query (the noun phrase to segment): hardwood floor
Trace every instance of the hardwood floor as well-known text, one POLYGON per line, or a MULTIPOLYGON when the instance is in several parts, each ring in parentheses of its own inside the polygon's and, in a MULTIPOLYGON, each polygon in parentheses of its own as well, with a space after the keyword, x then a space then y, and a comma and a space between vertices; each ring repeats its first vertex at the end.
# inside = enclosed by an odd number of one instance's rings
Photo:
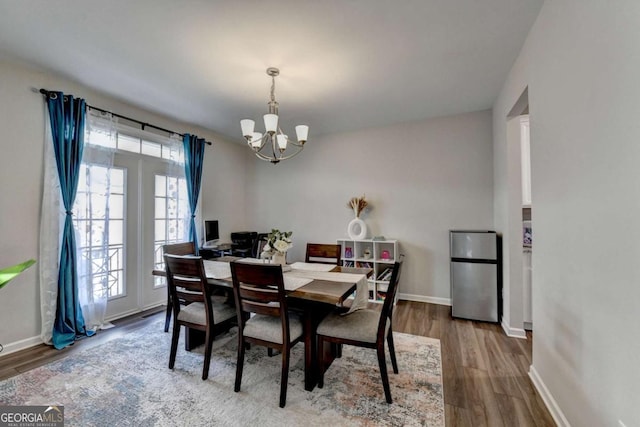
MULTIPOLYGON (((531 360, 531 334, 526 340, 507 337, 499 325, 455 319, 450 317, 450 307, 416 302, 399 301, 394 311, 394 331, 440 339, 441 344, 446 426, 506 426, 556 426, 552 418, 527 375, 531 360)), ((114 321, 115 328, 103 331, 93 338, 81 340, 66 349, 58 351, 49 346, 41 345, 8 355, 0 358, 0 381, 81 350, 108 342, 145 325, 164 312, 162 307, 114 321)), ((377 309, 382 306, 369 304, 377 309)))
POLYGON ((531 364, 532 338, 529 333, 526 340, 507 337, 499 325, 451 318, 450 307, 446 306, 406 301, 399 301, 394 311, 394 331, 440 339, 441 344, 446 426, 506 426, 556 426, 551 416, 527 375, 531 364))

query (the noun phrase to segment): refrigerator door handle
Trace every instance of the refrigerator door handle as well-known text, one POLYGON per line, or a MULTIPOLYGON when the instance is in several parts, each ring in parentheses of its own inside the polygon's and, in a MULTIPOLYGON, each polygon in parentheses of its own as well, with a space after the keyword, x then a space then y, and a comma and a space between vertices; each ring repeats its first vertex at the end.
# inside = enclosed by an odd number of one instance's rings
POLYGON ((476 263, 485 264, 497 264, 498 260, 494 259, 490 259, 470 258, 459 258, 455 257, 450 259, 453 262, 476 263))

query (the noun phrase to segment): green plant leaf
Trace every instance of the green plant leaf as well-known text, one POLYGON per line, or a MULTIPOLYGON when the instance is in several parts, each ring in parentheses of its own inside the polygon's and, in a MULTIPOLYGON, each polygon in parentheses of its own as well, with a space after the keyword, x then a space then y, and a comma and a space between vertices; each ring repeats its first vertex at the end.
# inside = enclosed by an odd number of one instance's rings
POLYGON ((28 261, 0 270, 0 289, 6 285, 10 281, 17 276, 22 272, 37 262, 33 259, 28 260, 28 261))

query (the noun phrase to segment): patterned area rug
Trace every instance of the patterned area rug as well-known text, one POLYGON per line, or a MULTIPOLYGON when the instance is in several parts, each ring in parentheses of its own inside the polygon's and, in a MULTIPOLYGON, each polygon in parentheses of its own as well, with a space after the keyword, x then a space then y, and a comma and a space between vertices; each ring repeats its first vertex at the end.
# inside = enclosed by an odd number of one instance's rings
POLYGON ((245 426, 249 425, 272 426, 444 426, 444 413, 439 340, 394 332, 400 374, 394 375, 387 356, 393 404, 386 403, 380 378, 375 350, 344 346, 343 356, 332 364, 325 376, 325 388, 308 392, 304 390, 304 345, 300 343, 293 347, 286 408, 278 407, 281 356, 268 357, 266 348, 253 346, 247 351, 241 392, 235 394, 234 387, 237 344, 235 330, 215 341, 209 377, 205 382, 201 380, 202 348, 186 353, 181 341, 174 371, 167 368, 171 334, 162 332, 162 318, 134 332, 9 379, 0 383, 0 405, 64 405, 66 426, 245 426))

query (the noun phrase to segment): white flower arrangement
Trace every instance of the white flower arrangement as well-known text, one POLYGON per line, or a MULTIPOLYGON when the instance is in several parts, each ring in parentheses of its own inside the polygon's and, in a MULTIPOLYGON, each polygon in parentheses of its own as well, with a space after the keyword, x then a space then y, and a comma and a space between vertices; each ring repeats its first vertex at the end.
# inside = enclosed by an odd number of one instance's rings
POLYGON ((285 255, 288 250, 292 247, 292 242, 291 238, 292 234, 292 231, 282 232, 277 229, 273 229, 268 235, 266 244, 263 248, 263 250, 261 254, 261 258, 269 258, 276 253, 281 255, 285 255))

